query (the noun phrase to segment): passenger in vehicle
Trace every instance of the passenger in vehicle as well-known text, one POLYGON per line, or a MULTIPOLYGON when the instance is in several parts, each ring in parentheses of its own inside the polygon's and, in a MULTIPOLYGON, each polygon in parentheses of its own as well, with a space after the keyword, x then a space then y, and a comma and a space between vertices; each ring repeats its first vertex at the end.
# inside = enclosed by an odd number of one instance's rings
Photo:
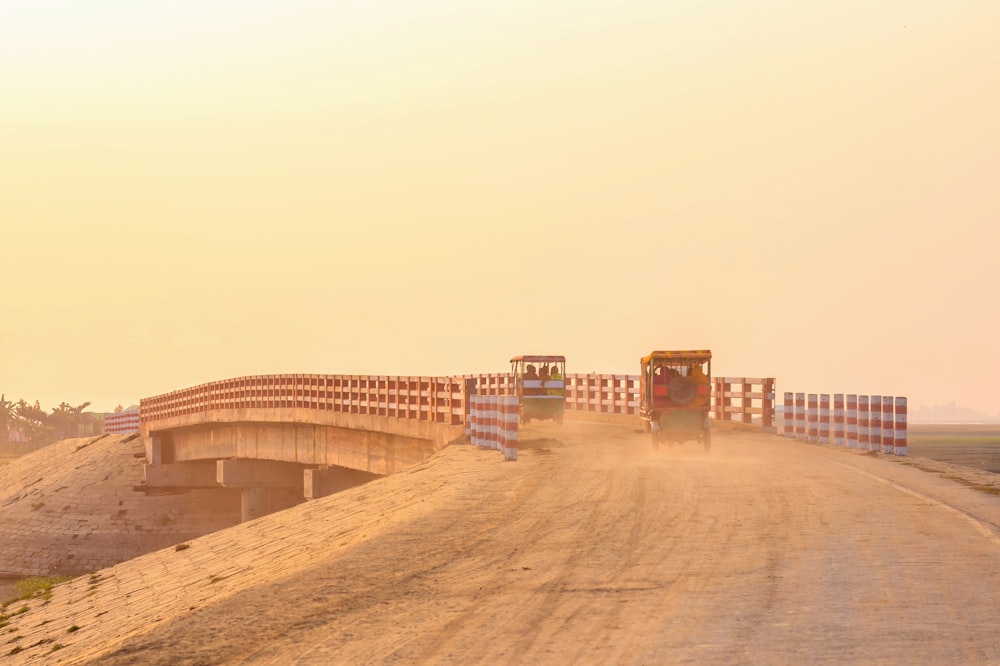
POLYGON ((548 374, 549 380, 559 380, 560 384, 554 387, 548 388, 546 389, 546 393, 550 395, 559 395, 563 394, 563 387, 561 383, 563 376, 560 374, 559 369, 555 364, 549 369, 548 374))
MULTIPOLYGON (((530 364, 526 366, 524 378, 525 381, 536 381, 540 379, 538 374, 534 365, 530 364)), ((541 394, 541 389, 536 387, 523 386, 523 395, 528 396, 541 394)))
POLYGON ((666 366, 658 366, 654 373, 654 384, 669 384, 678 373, 673 368, 666 366))

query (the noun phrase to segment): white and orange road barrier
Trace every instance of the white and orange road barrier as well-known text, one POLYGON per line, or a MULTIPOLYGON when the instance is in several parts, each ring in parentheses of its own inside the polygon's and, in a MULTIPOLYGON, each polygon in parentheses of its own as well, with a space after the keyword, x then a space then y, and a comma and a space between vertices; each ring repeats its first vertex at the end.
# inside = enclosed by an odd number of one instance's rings
POLYGON ((819 394, 819 441, 828 442, 830 438, 830 396, 827 394, 819 394))
POLYGON ((907 456, 907 397, 895 397, 895 413, 894 424, 895 428, 894 435, 894 451, 895 455, 907 456))
POLYGON ((907 399, 903 397, 833 394, 833 410, 830 409, 831 398, 830 394, 808 394, 785 392, 783 436, 825 444, 906 456, 907 428, 907 399))
POLYGON ((834 394, 833 399, 833 440, 835 445, 843 447, 845 444, 845 415, 844 394, 834 394))
POLYGON ((847 441, 847 447, 851 449, 856 449, 860 447, 858 436, 858 395, 849 393, 846 397, 846 419, 847 441))
POLYGON ((882 443, 882 408, 881 401, 882 399, 880 395, 874 395, 870 397, 869 409, 870 408, 869 416, 870 432, 870 450, 875 451, 881 451, 882 443))
POLYGON ((518 422, 518 398, 514 396, 477 396, 470 397, 470 435, 471 443, 477 446, 502 451, 506 460, 513 461, 517 460, 518 422))
POLYGON ((794 402, 794 393, 785 391, 783 405, 783 435, 787 438, 794 438, 794 417, 795 413, 794 402))
POLYGON ((813 442, 819 441, 818 432, 818 398, 817 394, 807 394, 807 437, 808 441, 813 442))
POLYGON ((894 431, 893 398, 890 396, 882 396, 881 400, 882 408, 882 414, 881 418, 882 428, 882 433, 881 452, 892 454, 895 452, 894 447, 894 439, 895 435, 894 431))
POLYGON ((859 448, 863 450, 870 450, 869 396, 862 395, 858 397, 858 420, 859 442, 859 448))
POLYGON ((796 439, 801 440, 805 440, 807 436, 806 430, 805 397, 805 393, 795 393, 795 415, 794 413, 795 425, 796 439))

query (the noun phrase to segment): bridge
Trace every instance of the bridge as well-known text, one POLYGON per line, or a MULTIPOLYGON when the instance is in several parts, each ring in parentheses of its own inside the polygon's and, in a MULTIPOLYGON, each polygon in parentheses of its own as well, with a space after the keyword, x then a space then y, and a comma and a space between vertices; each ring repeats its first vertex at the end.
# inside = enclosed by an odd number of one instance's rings
POLYGON ((144 490, 148 492, 204 488, 241 488, 244 521, 298 503, 302 498, 315 499, 420 462, 464 432, 463 395, 464 383, 455 378, 393 377, 291 374, 244 377, 212 382, 140 401, 140 429, 146 444, 147 461, 144 490))
MULTIPOLYGON (((149 493, 218 488, 241 489, 241 519, 246 521, 309 499, 316 499, 414 465, 468 432, 470 397, 508 395, 513 392, 513 375, 503 373, 447 377, 419 377, 295 374, 249 376, 212 382, 140 400, 140 428, 146 447, 145 483, 136 489, 149 493)), ((568 374, 565 379, 566 411, 577 418, 634 420, 638 406, 638 375, 568 374)), ((737 420, 771 429, 774 417, 774 379, 716 378, 714 414, 717 420, 737 420)))

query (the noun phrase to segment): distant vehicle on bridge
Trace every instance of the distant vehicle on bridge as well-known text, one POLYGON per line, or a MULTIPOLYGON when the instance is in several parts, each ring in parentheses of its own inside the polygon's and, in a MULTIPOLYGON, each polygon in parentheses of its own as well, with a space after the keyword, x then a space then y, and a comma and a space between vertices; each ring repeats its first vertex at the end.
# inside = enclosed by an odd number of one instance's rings
POLYGON ((706 451, 710 450, 711 440, 710 402, 711 398, 711 350, 686 350, 682 351, 654 351, 641 359, 639 416, 644 422, 646 431, 651 433, 653 449, 658 449, 661 443, 673 444, 693 440, 702 442, 706 451))
POLYGON ((519 421, 523 424, 529 423, 531 419, 553 420, 560 425, 563 421, 565 406, 565 357, 554 355, 522 355, 513 357, 510 361, 515 384, 515 390, 519 400, 519 421))

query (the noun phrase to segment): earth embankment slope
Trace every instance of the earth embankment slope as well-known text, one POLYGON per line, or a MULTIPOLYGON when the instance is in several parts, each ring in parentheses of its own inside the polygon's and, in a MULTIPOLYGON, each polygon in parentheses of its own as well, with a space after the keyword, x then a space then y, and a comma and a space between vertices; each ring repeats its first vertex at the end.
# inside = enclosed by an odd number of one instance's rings
POLYGON ((77 575, 88 573, 182 541, 233 525, 239 521, 240 495, 225 491, 199 491, 187 494, 148 496, 132 489, 141 482, 145 456, 142 441, 136 436, 110 435, 59 441, 0 466, 0 574, 12 576, 45 575, 77 575))
POLYGON ((804 661, 867 663, 988 663, 1000 660, 1000 642, 992 623, 1000 604, 1000 499, 948 478, 885 459, 790 442, 766 435, 718 432, 712 453, 706 455, 692 445, 652 453, 645 438, 621 426, 567 423, 566 427, 529 427, 518 463, 504 463, 497 453, 451 445, 420 466, 355 489, 192 541, 189 549, 159 551, 57 588, 49 605, 34 605, 16 620, 24 649, 12 663, 36 663, 56 641, 63 647, 43 656, 54 663, 243 663, 276 664, 377 663, 800 663, 804 661))

